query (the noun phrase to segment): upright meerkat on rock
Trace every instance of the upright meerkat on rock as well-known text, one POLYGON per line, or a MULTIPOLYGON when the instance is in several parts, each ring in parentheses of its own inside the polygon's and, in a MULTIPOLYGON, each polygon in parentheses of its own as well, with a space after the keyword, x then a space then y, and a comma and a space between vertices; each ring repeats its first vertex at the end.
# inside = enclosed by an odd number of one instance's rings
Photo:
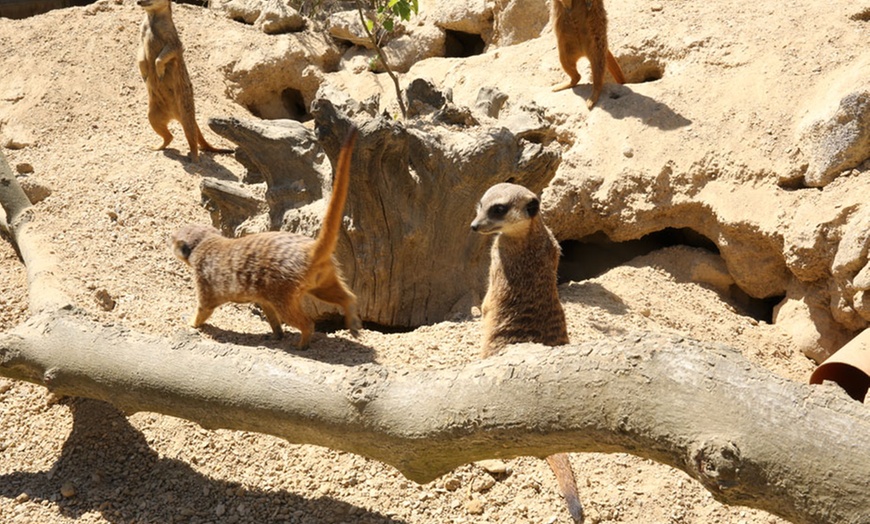
MULTIPOLYGON (((476 217, 471 225, 472 230, 484 234, 497 235, 492 245, 488 289, 482 304, 483 322, 483 359, 495 355, 510 343, 533 342, 551 346, 565 345, 569 342, 565 317, 558 293, 557 276, 560 247, 540 215, 540 200, 531 190, 514 184, 502 183, 493 186, 486 191, 478 204, 476 217)), ((584 518, 574 475, 567 453, 548 456, 547 461, 555 474, 564 499, 575 522, 582 523, 584 518)))
POLYGON ((597 102, 603 87, 605 70, 605 66, 619 84, 625 84, 625 77, 617 61, 609 50, 607 35, 607 17, 602 0, 552 0, 551 18, 556 37, 561 65, 570 78, 568 82, 554 87, 553 92, 570 88, 578 84, 581 77, 577 68, 577 60, 584 56, 589 57, 593 87, 591 96, 587 102, 587 106, 590 110, 597 102))
POLYGON ((168 128, 168 123, 173 120, 178 120, 181 124, 189 145, 191 161, 198 162, 199 150, 222 153, 231 153, 232 149, 219 149, 209 144, 203 136, 195 118, 195 108, 192 84, 182 55, 183 47, 172 19, 171 0, 138 0, 137 4, 145 10, 146 14, 141 27, 141 41, 138 53, 138 65, 148 93, 149 107, 148 118, 152 127, 163 139, 162 145, 154 149, 164 150, 174 138, 168 128))
POLYGON ((301 301, 305 294, 341 306, 344 311, 347 329, 356 337, 361 326, 356 306, 356 297, 345 284, 333 260, 348 190, 351 155, 356 136, 354 129, 342 146, 335 170, 333 190, 317 239, 288 232, 266 232, 233 239, 223 237, 218 230, 209 226, 189 225, 182 228, 170 238, 171 246, 176 256, 192 267, 199 305, 191 321, 192 327, 200 327, 217 307, 227 302, 256 303, 261 307, 273 331, 279 339, 283 336, 282 322, 300 329, 299 349, 307 349, 314 327, 314 321, 302 310, 301 301))

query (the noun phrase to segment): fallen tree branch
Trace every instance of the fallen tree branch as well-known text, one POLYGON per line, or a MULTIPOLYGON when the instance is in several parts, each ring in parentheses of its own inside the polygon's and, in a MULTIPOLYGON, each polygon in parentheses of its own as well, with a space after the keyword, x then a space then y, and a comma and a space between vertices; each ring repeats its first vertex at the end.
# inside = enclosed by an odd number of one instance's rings
POLYGON ((465 463, 487 458, 531 455, 542 457, 561 452, 627 452, 676 467, 697 479, 721 502, 756 507, 799 523, 865 523, 870 500, 865 482, 870 474, 870 411, 835 388, 796 384, 750 364, 738 353, 689 341, 647 336, 564 348, 556 351, 533 345, 515 346, 506 355, 450 369, 400 373, 375 365, 345 367, 255 348, 201 341, 196 335, 174 342, 112 326, 98 325, 73 311, 39 315, 0 338, 0 375, 44 385, 55 393, 105 400, 128 412, 150 411, 192 420, 207 428, 223 428, 271 434, 295 443, 313 444, 356 453, 393 465, 413 481, 427 482, 465 463))
POLYGON ((62 290, 58 277, 56 258, 40 234, 32 228, 33 207, 11 170, 4 155, 0 151, 0 203, 7 217, 1 228, 10 236, 26 266, 29 296, 29 306, 32 313, 71 307, 72 301, 62 290))

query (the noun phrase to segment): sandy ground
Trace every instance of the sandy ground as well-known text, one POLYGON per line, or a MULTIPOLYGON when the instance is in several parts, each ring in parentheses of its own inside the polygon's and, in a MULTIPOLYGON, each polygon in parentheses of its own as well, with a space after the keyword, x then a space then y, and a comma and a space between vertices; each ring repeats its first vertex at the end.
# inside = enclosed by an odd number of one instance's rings
MULTIPOLYGON (((0 378, 0 522, 32 523, 299 522, 383 522, 406 523, 498 522, 569 523, 553 477, 543 460, 521 458, 510 461, 511 475, 496 478, 474 464, 465 466, 427 485, 414 485, 388 466, 339 451, 291 444, 263 435, 226 431, 206 431, 189 422, 146 412, 124 417, 106 405, 88 401, 53 401, 41 387, 0 378)), ((52 194, 41 203, 38 224, 50 237, 64 266, 64 284, 76 303, 98 320, 122 324, 139 331, 170 336, 184 330, 195 303, 189 271, 167 250, 166 237, 183 223, 210 221, 200 202, 199 183, 204 176, 238 180, 245 171, 231 156, 204 155, 199 165, 189 164, 182 138, 164 153, 150 150, 159 141, 145 120, 146 95, 134 61, 141 12, 130 2, 92 13, 77 7, 20 21, 0 20, 0 130, 27 146, 3 151, 12 167, 27 163, 35 170, 21 180, 51 188, 52 194), (116 304, 106 311, 96 297, 105 291, 116 304)), ((729 343, 757 363, 795 381, 805 381, 812 366, 775 326, 747 317, 713 291, 690 281, 691 265, 716 255, 680 247, 653 253, 587 281, 561 286, 572 341, 593 340, 633 330, 671 331, 705 341, 729 343)), ((572 454, 572 458, 591 523, 773 524, 785 521, 752 509, 722 506, 685 473, 628 455, 572 454)), ((373 361, 393 368, 434 368, 459 364, 477 357, 480 323, 473 318, 391 335, 365 329, 357 345, 346 344, 347 331, 317 335, 306 357, 349 365, 373 361)), ((178 6, 175 22, 183 27, 201 124, 208 115, 248 115, 228 100, 209 67, 209 50, 197 44, 197 34, 231 23, 198 7, 178 6)), ((0 330, 9 329, 28 318, 25 273, 10 243, 0 241, 0 330)), ((260 343, 269 339, 269 326, 245 305, 220 308, 199 336, 223 341, 260 343)), ((211 142, 225 145, 205 129, 211 142)))

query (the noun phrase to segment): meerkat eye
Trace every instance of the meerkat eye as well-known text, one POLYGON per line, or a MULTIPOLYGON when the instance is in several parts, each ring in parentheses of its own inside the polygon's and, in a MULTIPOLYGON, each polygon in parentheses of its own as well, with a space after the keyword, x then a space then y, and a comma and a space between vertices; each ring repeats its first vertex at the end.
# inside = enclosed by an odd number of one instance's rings
POLYGON ((537 199, 532 199, 526 206, 526 210, 529 217, 534 217, 538 214, 540 203, 537 199))
POLYGON ((192 250, 187 243, 180 245, 180 251, 183 257, 186 259, 191 255, 192 251, 192 250))
POLYGON ((489 208, 487 215, 491 219, 503 219, 509 210, 509 206, 502 204, 495 204, 489 208))

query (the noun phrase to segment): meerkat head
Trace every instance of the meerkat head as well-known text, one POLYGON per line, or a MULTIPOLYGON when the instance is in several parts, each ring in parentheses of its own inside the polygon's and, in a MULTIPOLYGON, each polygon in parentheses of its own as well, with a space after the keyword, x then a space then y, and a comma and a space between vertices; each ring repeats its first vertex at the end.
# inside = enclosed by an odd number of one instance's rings
POLYGON ((166 8, 171 8, 171 0, 137 0, 137 5, 141 7, 147 11, 159 11, 166 8))
POLYGON ((471 230, 484 234, 503 234, 508 236, 525 234, 533 219, 539 215, 540 201, 536 194, 524 187, 509 183, 501 183, 493 186, 487 190, 480 200, 477 206, 477 216, 471 224, 471 230))
POLYGON ((183 227, 170 237, 170 245, 176 257, 186 263, 189 263, 189 258, 196 247, 205 239, 213 235, 221 236, 220 232, 213 227, 200 225, 188 225, 183 227))

